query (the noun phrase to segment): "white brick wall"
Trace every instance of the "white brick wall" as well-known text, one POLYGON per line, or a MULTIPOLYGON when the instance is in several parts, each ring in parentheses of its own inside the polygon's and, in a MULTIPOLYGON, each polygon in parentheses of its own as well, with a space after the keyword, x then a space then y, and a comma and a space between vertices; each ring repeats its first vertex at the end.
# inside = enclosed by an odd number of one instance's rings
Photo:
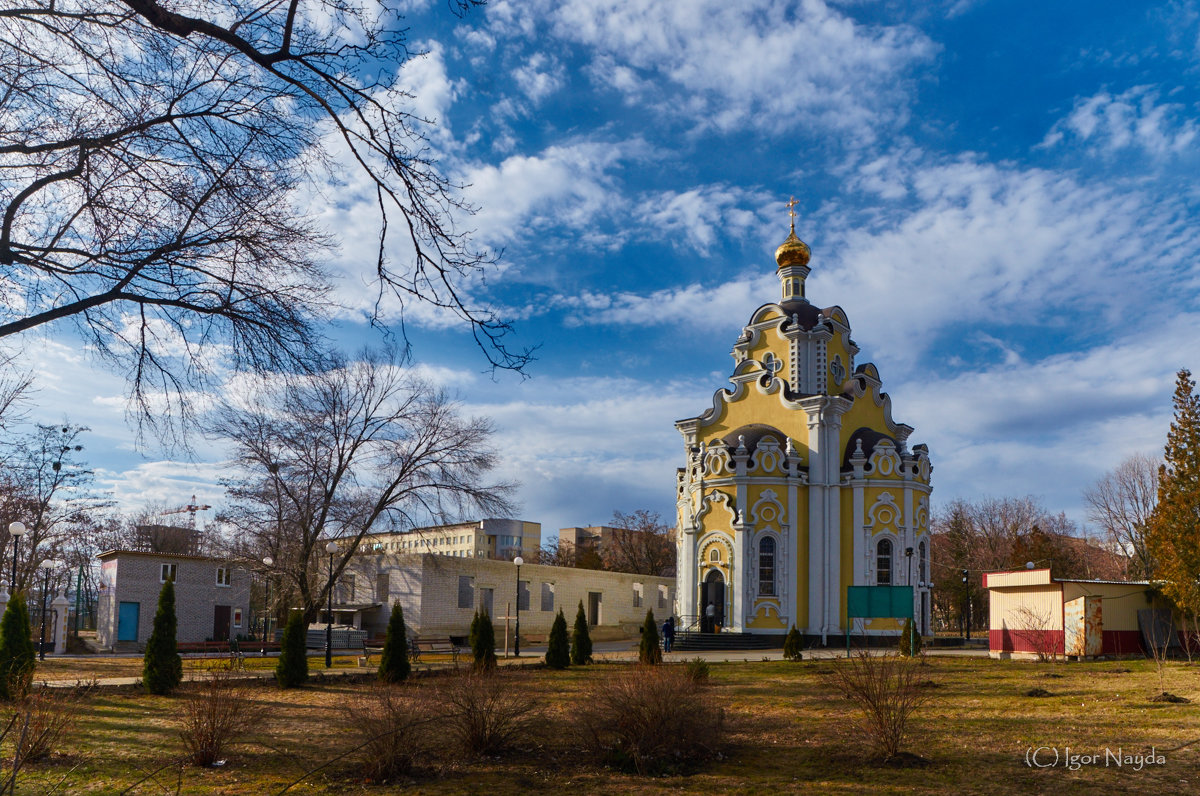
MULTIPOLYGON (((450 557, 431 554, 411 555, 370 554, 357 557, 352 566, 357 574, 354 603, 383 602, 383 609, 364 616, 364 629, 381 635, 385 630, 391 603, 400 601, 407 625, 416 633, 427 635, 465 635, 480 601, 481 589, 493 589, 493 622, 502 629, 505 613, 510 604, 515 617, 517 568, 511 562, 450 557), (459 576, 471 578, 473 601, 472 607, 459 608, 459 576), (389 578, 387 600, 374 593, 377 573, 387 571, 389 578)), ((529 608, 521 610, 522 634, 547 634, 559 607, 572 625, 580 600, 587 609, 589 592, 601 593, 600 627, 623 627, 632 632, 643 623, 647 610, 652 610, 659 624, 671 613, 675 596, 675 579, 562 567, 526 564, 520 568, 520 580, 528 584, 529 608), (549 611, 542 611, 542 583, 554 585, 554 608, 549 611), (640 583, 644 597, 641 608, 634 607, 634 585, 640 583), (665 599, 660 606, 660 587, 665 587, 665 599)))

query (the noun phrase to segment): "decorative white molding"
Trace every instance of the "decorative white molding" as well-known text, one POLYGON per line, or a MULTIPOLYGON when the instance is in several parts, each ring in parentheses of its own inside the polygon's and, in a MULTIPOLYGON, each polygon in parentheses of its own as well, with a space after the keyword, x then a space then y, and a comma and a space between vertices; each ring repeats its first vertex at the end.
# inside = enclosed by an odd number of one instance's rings
POLYGON ((773 489, 765 489, 761 494, 759 498, 750 509, 751 524, 756 526, 764 524, 772 524, 781 525, 786 519, 786 510, 773 489))
POLYGON ((890 440, 882 439, 875 443, 872 453, 869 458, 870 475, 884 477, 901 476, 901 460, 896 447, 890 440))
POLYGON ((709 514, 718 506, 724 509, 730 517, 728 524, 731 528, 738 522, 738 513, 735 501, 731 506, 731 497, 727 492, 714 491, 704 497, 700 510, 697 514, 697 525, 702 528, 709 514))
POLYGON ((884 527, 895 524, 899 525, 903 519, 901 509, 895 502, 893 495, 887 491, 880 494, 876 501, 867 512, 866 517, 865 527, 873 528, 877 526, 884 527))
POLYGON ((779 442, 774 435, 767 434, 760 438, 750 462, 750 472, 759 471, 765 473, 772 473, 782 469, 783 455, 779 442))

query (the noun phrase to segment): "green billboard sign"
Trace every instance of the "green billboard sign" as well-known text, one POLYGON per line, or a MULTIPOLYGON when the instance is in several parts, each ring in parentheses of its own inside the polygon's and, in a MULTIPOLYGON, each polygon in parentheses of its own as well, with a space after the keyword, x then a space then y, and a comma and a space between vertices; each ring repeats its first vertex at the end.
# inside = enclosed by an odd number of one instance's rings
POLYGON ((849 619, 862 618, 887 618, 910 619, 914 618, 914 605, 913 590, 911 586, 849 586, 847 597, 847 614, 849 619))

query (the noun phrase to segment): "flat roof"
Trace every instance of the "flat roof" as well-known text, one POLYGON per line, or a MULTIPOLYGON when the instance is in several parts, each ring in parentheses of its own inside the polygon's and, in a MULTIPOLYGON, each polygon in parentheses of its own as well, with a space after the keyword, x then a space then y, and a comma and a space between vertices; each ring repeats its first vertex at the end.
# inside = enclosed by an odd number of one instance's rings
POLYGON ((195 560, 203 560, 217 562, 225 562, 232 561, 232 558, 188 554, 157 552, 112 549, 98 554, 97 559, 109 558, 120 555, 195 560))

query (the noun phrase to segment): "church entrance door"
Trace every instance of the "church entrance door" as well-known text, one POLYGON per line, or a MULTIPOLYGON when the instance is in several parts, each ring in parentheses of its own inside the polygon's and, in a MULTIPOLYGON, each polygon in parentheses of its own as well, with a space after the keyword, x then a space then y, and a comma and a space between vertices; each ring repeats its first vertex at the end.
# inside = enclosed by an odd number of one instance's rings
POLYGON ((701 632, 712 633, 717 632, 717 628, 724 625, 724 615, 725 585, 723 575, 720 571, 715 569, 709 572, 701 586, 700 602, 701 632), (713 605, 713 610, 710 615, 709 606, 713 605))

